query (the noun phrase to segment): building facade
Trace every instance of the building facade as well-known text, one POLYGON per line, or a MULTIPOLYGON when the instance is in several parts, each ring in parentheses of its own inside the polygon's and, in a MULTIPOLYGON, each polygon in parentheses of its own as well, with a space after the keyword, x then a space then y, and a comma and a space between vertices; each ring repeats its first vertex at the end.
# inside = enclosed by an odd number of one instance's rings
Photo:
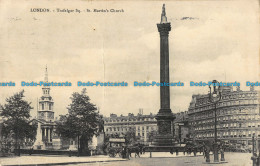
POLYGON ((149 144, 149 133, 158 131, 157 130, 157 122, 154 114, 144 115, 143 114, 143 110, 139 110, 139 114, 136 115, 129 113, 127 117, 122 115, 118 116, 115 114, 110 114, 110 117, 104 117, 104 131, 107 136, 111 136, 124 137, 127 132, 130 131, 134 131, 139 143, 145 144, 149 144))
MULTIPOLYGON (((33 147, 36 149, 61 150, 59 149, 66 150, 77 150, 78 148, 78 142, 77 138, 73 139, 66 138, 62 138, 59 134, 56 133, 56 127, 59 120, 60 119, 54 118, 55 111, 54 110, 54 101, 50 94, 50 86, 43 86, 42 89, 42 96, 39 98, 37 106, 37 118, 33 119, 30 123, 37 123, 38 128, 37 129, 36 140, 34 140, 33 147)), ((95 149, 102 146, 104 141, 104 135, 101 131, 97 137, 94 136, 89 142, 89 146, 91 149, 95 149)), ((48 74, 47 67, 46 67, 44 79, 44 83, 48 83, 48 74)))
MULTIPOLYGON (((50 87, 48 86, 43 86, 42 89, 42 95, 39 99, 37 105, 37 118, 32 121, 32 123, 37 123, 38 127, 37 132, 36 139, 34 143, 34 148, 43 149, 58 149, 62 148, 62 142, 59 136, 55 133, 56 123, 55 119, 54 118, 54 103, 53 99, 50 94, 50 87)), ((46 66, 44 81, 44 83, 48 83, 48 73, 47 68, 46 66)))
MULTIPOLYGON (((251 86, 249 91, 242 91, 238 86, 235 92, 232 87, 222 87, 222 99, 218 103, 216 107, 217 123, 217 138, 237 148, 251 148, 252 144, 252 138, 253 134, 260 137, 260 125, 259 102, 259 96, 258 92, 251 86)), ((198 141, 201 140, 214 140, 215 109, 214 104, 209 101, 209 94, 205 94, 203 95, 193 95, 190 104, 188 112, 191 138, 198 141)))

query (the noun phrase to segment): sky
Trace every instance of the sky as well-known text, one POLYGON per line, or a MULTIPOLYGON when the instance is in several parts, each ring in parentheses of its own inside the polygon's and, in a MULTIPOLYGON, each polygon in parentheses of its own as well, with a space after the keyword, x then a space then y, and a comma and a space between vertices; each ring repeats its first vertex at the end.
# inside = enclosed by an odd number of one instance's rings
POLYGON ((32 117, 36 116, 37 98, 42 96, 41 87, 20 87, 21 81, 30 82, 38 82, 44 79, 45 66, 48 66, 49 81, 60 82, 70 81, 73 87, 51 87, 51 95, 55 101, 54 106, 55 116, 68 113, 67 107, 70 103, 70 97, 73 92, 79 92, 84 88, 76 86, 78 81, 86 82, 90 81, 111 82, 128 82, 128 87, 87 87, 87 92, 92 102, 100 109, 100 113, 108 117, 110 113, 121 114, 138 113, 139 107, 143 109, 144 114, 157 113, 160 108, 159 87, 133 87, 133 81, 150 82, 154 81, 159 82, 160 76, 160 38, 156 24, 160 22, 162 3, 166 4, 166 16, 172 28, 169 34, 170 76, 170 82, 184 82, 184 87, 170 87, 171 108, 173 112, 187 111, 193 94, 204 94, 208 92, 208 87, 190 87, 190 81, 199 82, 207 82, 214 79, 225 82, 241 82, 241 90, 250 90, 245 85, 246 81, 259 82, 259 6, 258 1, 141 1, 42 1, 22 0, 15 3, 11 1, 0 1, 0 82, 17 82, 15 87, 0 87, 0 104, 4 104, 6 98, 24 89, 26 98, 34 108, 31 112, 32 117), (94 9, 116 9, 124 12, 93 12, 94 9), (62 9, 81 10, 81 13, 57 12, 57 8, 62 9), (35 8, 48 9, 52 12, 30 12, 35 8), (85 12, 88 8, 92 12, 85 12))

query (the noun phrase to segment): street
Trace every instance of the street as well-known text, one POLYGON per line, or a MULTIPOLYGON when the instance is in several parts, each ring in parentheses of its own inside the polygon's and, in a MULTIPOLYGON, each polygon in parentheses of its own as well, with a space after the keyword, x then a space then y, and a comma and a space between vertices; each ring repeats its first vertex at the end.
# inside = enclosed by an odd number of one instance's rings
MULTIPOLYGON (((30 156, 26 155, 22 155, 21 157, 16 157, 18 156, 12 157, 0 158, 0 165, 65 165, 74 166, 72 165, 83 166, 87 165, 92 166, 123 166, 121 165, 128 166, 196 166, 207 165, 211 166, 217 164, 206 164, 203 155, 199 154, 195 157, 192 155, 188 156, 188 155, 184 156, 181 152, 177 157, 175 153, 172 155, 168 152, 154 152, 151 159, 149 153, 146 153, 139 158, 134 158, 134 153, 131 153, 133 157, 129 160, 125 160, 121 158, 117 157, 113 158, 107 156, 103 156, 79 157, 74 156, 70 157, 66 156, 50 155, 34 155, 30 156)), ((225 153, 225 158, 228 163, 219 164, 217 165, 232 166, 252 166, 251 153, 230 153, 225 153)), ((213 155, 209 155, 212 162, 213 160, 213 155)))
MULTIPOLYGON (((89 165, 90 166, 123 166, 121 165, 128 166, 204 166, 212 166, 217 165, 215 164, 205 164, 205 160, 203 156, 196 156, 198 157, 189 156, 181 157, 183 156, 177 157, 156 157, 150 158, 141 156, 141 158, 132 158, 128 161, 112 162, 101 162, 97 163, 79 164, 77 166, 89 165)), ((221 164, 217 164, 218 165, 229 166, 252 166, 251 155, 250 153, 225 153, 225 158, 228 163, 221 164)), ((212 162, 213 158, 213 155, 210 156, 212 162)), ((168 152, 166 155, 168 156, 168 152)))

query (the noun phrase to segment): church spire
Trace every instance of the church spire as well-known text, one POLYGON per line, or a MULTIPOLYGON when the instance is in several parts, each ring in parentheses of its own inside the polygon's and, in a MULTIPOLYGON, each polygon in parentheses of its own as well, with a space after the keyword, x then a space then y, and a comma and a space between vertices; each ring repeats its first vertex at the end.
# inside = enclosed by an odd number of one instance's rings
POLYGON ((45 74, 44 81, 46 84, 48 81, 48 75, 47 64, 46 66, 45 74))
POLYGON ((167 23, 167 19, 165 9, 165 4, 163 4, 161 18, 161 25, 163 23, 167 23))

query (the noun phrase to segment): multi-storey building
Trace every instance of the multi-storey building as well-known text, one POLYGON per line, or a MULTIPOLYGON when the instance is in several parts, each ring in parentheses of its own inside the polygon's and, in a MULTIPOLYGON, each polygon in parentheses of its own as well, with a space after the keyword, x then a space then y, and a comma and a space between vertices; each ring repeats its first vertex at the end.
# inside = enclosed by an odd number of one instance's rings
POLYGON ((148 144, 149 140, 149 133, 155 131, 157 131, 157 122, 154 114, 144 115, 142 110, 140 110, 138 115, 137 113, 136 117, 134 114, 129 113, 127 117, 122 115, 118 116, 115 114, 110 114, 110 117, 104 117, 104 131, 106 135, 116 135, 120 137, 124 137, 127 132, 130 131, 134 131, 137 138, 138 138, 138 142, 146 144, 148 144))
MULTIPOLYGON (((217 138, 237 147, 250 147, 252 144, 252 138, 253 134, 260 137, 260 128, 259 101, 259 97, 258 92, 251 86, 249 91, 242 91, 238 86, 235 92, 232 87, 222 87, 222 99, 218 103, 216 107, 217 123, 217 138)), ((208 93, 203 95, 193 95, 188 111, 189 119, 190 132, 191 136, 194 140, 213 140, 214 136, 215 112, 214 104, 209 101, 209 97, 208 93)))

